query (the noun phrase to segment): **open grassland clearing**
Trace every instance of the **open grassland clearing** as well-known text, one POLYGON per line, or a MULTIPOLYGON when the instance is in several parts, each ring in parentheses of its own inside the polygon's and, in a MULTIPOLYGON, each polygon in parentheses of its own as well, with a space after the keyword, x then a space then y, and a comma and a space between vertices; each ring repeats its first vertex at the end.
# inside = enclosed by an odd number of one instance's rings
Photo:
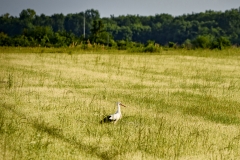
POLYGON ((0 159, 144 159, 240 159, 240 153, 240 66, 239 49, 231 49, 223 51, 197 50, 193 51, 182 50, 164 51, 159 54, 130 54, 123 51, 100 51, 96 52, 77 50, 71 51, 62 49, 61 53, 53 53, 55 49, 13 48, 2 48, 0 54, 0 159), (120 101, 129 107, 122 109, 123 118, 116 124, 100 124, 99 122, 104 115, 116 112, 115 102, 120 101))

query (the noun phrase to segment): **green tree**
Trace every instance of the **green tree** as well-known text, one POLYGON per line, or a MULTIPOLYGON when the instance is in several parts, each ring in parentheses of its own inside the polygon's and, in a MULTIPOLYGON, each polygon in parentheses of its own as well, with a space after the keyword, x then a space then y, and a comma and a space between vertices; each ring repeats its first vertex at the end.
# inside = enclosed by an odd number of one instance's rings
POLYGON ((22 11, 19 16, 20 16, 19 19, 22 26, 22 29, 26 29, 24 28, 30 29, 34 28, 33 21, 36 15, 36 12, 35 11, 31 9, 26 9, 28 10, 22 10, 22 11))
POLYGON ((52 28, 47 26, 48 27, 37 26, 32 29, 25 29, 23 33, 23 35, 27 37, 33 42, 35 42, 31 44, 36 45, 46 46, 47 43, 50 43, 50 39, 51 39, 54 33, 53 34, 52 28), (35 43, 36 41, 37 43, 37 44, 35 43))
POLYGON ((104 28, 104 25, 101 20, 95 20, 94 19, 93 24, 91 31, 90 39, 91 43, 94 43, 107 44, 107 41, 109 41, 109 32, 108 34, 104 28))
POLYGON ((227 47, 231 46, 231 42, 230 41, 227 37, 221 37, 223 36, 220 37, 215 39, 212 44, 211 48, 213 49, 216 48, 221 50, 227 47))
POLYGON ((204 49, 212 47, 211 46, 212 40, 210 39, 213 39, 209 36, 198 36, 197 38, 192 41, 192 44, 197 48, 203 48, 204 49))
POLYGON ((65 17, 62 13, 60 14, 55 14, 51 16, 51 21, 52 27, 54 32, 61 31, 65 30, 64 29, 64 23, 65 17))
POLYGON ((29 38, 23 35, 18 35, 20 36, 17 36, 13 38, 12 37, 12 42, 11 46, 19 46, 26 47, 31 45, 31 44, 28 39, 29 38))
POLYGON ((131 41, 132 40, 132 36, 133 34, 131 29, 129 28, 131 27, 125 26, 121 26, 123 27, 119 27, 118 31, 115 36, 116 39, 119 40, 131 41))
POLYGON ((0 46, 9 46, 10 45, 9 40, 10 40, 7 34, 6 34, 2 32, 0 32, 0 46))

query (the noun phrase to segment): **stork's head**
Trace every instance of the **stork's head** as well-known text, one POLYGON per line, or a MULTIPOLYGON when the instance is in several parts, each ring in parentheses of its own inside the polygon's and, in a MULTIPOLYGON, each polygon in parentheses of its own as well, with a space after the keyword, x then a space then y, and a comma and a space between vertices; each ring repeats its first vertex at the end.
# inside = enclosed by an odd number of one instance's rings
POLYGON ((117 103, 118 106, 122 106, 127 107, 120 102, 117 102, 117 103))

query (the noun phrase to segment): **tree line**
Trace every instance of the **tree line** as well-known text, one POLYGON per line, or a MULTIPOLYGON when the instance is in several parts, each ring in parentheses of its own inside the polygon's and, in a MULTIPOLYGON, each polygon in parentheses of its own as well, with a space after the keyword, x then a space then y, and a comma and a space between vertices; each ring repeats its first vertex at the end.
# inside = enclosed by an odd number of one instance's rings
POLYGON ((142 16, 136 15, 116 16, 112 15, 108 18, 100 18, 100 13, 96 10, 92 9, 77 13, 64 15, 62 14, 55 14, 48 16, 44 14, 37 15, 35 11, 31 9, 26 9, 22 10, 18 17, 14 17, 7 13, 0 16, 0 46, 35 46, 58 47, 90 43, 91 44, 99 44, 120 49, 132 48, 137 47, 144 48, 145 51, 154 51, 155 44, 170 47, 205 48, 217 48, 221 49, 231 45, 240 45, 240 6, 238 9, 234 9, 223 11, 225 12, 208 10, 206 12, 186 14, 175 17, 169 14, 157 14, 154 16, 142 16))

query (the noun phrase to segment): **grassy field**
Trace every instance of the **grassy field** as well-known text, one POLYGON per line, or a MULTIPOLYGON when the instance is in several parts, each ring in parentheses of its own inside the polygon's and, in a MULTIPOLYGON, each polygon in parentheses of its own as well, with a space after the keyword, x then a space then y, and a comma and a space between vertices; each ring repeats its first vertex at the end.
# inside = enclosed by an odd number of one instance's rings
POLYGON ((240 49, 230 49, 221 51, 201 50, 175 50, 163 51, 157 54, 131 54, 124 51, 86 51, 74 49, 19 48, 2 48, 0 50, 0 159, 4 160, 13 159, 54 159, 58 160, 100 159, 108 160, 113 159, 127 159, 132 160, 147 159, 205 159, 240 159, 240 49), (115 113, 117 100, 128 106, 122 109, 123 118, 117 124, 99 124, 104 115, 115 113))

